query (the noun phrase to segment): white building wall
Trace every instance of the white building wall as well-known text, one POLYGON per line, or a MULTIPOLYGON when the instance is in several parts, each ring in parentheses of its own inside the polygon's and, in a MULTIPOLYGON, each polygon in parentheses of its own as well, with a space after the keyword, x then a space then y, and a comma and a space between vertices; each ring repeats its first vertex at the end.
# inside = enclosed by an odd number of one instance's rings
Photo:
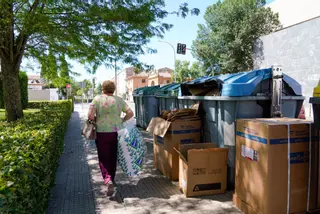
POLYGON ((59 100, 58 91, 58 89, 48 89, 44 90, 28 90, 28 98, 31 102, 33 100, 38 101, 44 100, 51 101, 55 101, 59 100))
MULTIPOLYGON (((120 71, 117 76, 117 84, 116 82, 117 90, 117 96, 122 97, 123 97, 123 96, 126 92, 126 75, 125 70, 121 71, 120 71)), ((112 81, 115 81, 115 78, 112 78, 112 81)))
POLYGON ((270 7, 273 11, 279 13, 279 19, 282 24, 284 28, 304 21, 320 16, 320 0, 275 0, 275 1, 271 3, 266 5, 266 7, 270 7))

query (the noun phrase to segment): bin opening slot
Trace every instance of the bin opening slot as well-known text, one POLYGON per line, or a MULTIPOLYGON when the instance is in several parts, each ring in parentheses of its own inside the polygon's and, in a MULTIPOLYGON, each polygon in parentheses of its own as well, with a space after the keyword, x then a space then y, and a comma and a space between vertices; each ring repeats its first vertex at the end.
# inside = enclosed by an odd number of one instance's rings
POLYGON ((222 83, 223 83, 221 80, 217 79, 213 79, 205 82, 200 82, 192 84, 181 84, 181 91, 183 96, 219 96, 221 95, 222 83))

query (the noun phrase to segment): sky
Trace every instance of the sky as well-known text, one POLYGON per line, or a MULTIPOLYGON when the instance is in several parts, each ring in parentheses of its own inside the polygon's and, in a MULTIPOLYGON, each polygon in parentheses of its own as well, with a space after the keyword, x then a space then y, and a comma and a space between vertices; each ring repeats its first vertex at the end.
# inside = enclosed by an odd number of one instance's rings
MULTIPOLYGON (((217 2, 217 0, 166 0, 166 11, 176 11, 181 3, 187 2, 190 9, 191 8, 196 8, 200 9, 200 14, 197 16, 193 16, 189 15, 185 18, 174 16, 176 15, 170 15, 163 21, 174 25, 172 29, 166 33, 162 40, 171 43, 176 50, 177 43, 182 43, 187 45, 187 48, 191 48, 193 39, 194 41, 197 36, 198 24, 205 24, 204 18, 203 18, 207 7, 217 2)), ((152 38, 148 46, 157 50, 157 54, 148 54, 138 57, 141 61, 155 66, 157 69, 165 67, 174 68, 174 53, 172 47, 168 44, 159 41, 159 38, 152 38)), ((114 69, 110 68, 105 68, 105 66, 100 66, 94 75, 88 73, 84 68, 84 66, 74 61, 70 62, 72 66, 71 70, 82 75, 76 78, 77 81, 81 81, 84 79, 91 79, 96 76, 98 83, 108 79, 112 79, 114 76, 114 69)), ((176 54, 176 60, 186 60, 192 62, 196 61, 189 50, 187 50, 186 55, 182 55, 176 54)), ((33 63, 22 63, 22 70, 27 64, 31 64, 32 67, 37 66, 33 63)), ((121 70, 131 65, 120 64, 121 70)), ((267 0, 268 3, 275 0, 267 0)), ((39 72, 37 68, 35 72, 39 72)))
MULTIPOLYGON (((190 8, 196 8, 200 9, 200 14, 197 16, 193 16, 189 15, 185 18, 174 16, 176 15, 171 15, 164 20, 164 22, 169 23, 175 25, 170 31, 166 32, 165 37, 161 40, 171 43, 176 50, 177 43, 182 43, 187 45, 187 48, 191 48, 192 42, 197 36, 198 23, 204 23, 204 18, 203 18, 206 8, 210 5, 214 4, 218 0, 166 0, 166 11, 176 11, 181 3, 187 2, 190 8)), ((138 57, 141 61, 155 66, 155 68, 160 68, 165 67, 174 68, 174 53, 172 47, 168 44, 161 42, 159 42, 160 38, 152 38, 148 46, 157 50, 157 54, 148 54, 138 57)), ((97 71, 94 76, 100 82, 114 77, 114 69, 110 68, 105 68, 105 66, 101 66, 97 71)), ((72 70, 80 73, 83 75, 81 77, 77 77, 77 80, 82 80, 86 78, 92 78, 94 75, 90 75, 84 70, 83 66, 77 63, 72 63, 74 67, 72 70)), ((182 60, 195 61, 188 49, 186 55, 176 55, 176 60, 182 60)), ((120 68, 125 69, 123 68, 128 67, 131 65, 120 64, 120 68)))

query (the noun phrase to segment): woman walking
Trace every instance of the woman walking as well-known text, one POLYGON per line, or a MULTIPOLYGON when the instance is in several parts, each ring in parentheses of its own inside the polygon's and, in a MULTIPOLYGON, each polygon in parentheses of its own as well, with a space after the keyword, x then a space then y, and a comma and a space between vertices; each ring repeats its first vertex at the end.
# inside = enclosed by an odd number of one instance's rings
POLYGON ((100 168, 102 176, 104 180, 104 184, 107 185, 107 195, 110 196, 114 193, 114 182, 116 171, 117 164, 117 160, 118 136, 117 131, 122 128, 122 124, 133 117, 133 112, 122 98, 113 95, 115 90, 115 84, 111 81, 103 81, 102 88, 103 94, 95 97, 90 105, 88 115, 88 120, 96 120, 97 129, 97 133, 96 144, 98 153, 99 163, 100 168), (122 120, 121 116, 122 111, 126 114, 122 120))

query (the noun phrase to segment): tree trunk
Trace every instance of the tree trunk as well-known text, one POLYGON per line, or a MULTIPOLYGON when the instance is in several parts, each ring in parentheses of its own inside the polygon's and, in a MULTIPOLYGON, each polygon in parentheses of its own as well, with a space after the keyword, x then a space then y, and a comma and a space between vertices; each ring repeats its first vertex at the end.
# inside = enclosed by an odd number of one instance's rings
POLYGON ((3 60, 2 58, 1 63, 1 69, 3 80, 3 98, 5 106, 6 114, 7 121, 11 122, 23 117, 23 112, 21 100, 21 96, 19 78, 19 71, 20 65, 18 66, 11 64, 9 60, 3 60))

